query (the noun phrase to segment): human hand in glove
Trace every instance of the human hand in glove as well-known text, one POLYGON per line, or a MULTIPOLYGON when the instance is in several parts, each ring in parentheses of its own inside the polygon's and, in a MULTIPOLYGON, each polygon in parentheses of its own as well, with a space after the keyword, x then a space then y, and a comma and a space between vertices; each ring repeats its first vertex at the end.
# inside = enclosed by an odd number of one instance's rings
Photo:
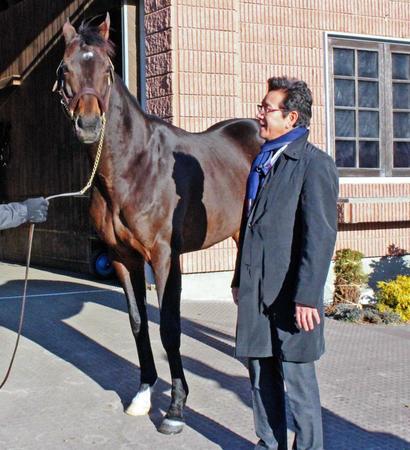
POLYGON ((46 221, 47 217, 48 209, 49 202, 43 197, 36 198, 30 198, 24 201, 22 205, 25 205, 27 209, 27 221, 34 223, 38 223, 46 221))

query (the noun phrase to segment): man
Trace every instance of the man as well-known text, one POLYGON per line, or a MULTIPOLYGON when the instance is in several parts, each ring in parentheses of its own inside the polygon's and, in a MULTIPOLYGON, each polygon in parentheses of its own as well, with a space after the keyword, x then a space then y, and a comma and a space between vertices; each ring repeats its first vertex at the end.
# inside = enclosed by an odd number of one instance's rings
POLYGON ((47 218, 48 206, 49 202, 43 197, 36 198, 31 198, 19 203, 0 204, 0 230, 16 227, 28 221, 30 222, 37 223, 44 222, 47 218))
POLYGON ((284 77, 273 77, 268 80, 268 91, 259 108, 260 136, 266 140, 252 165, 247 185, 246 200, 238 255, 232 287, 233 298, 238 307, 236 356, 248 358, 256 433, 260 440, 254 449, 287 449, 287 431, 284 388, 285 384, 296 432, 293 448, 299 450, 323 450, 323 438, 320 399, 314 363, 324 352, 323 322, 323 291, 334 247, 337 228, 336 206, 338 193, 338 175, 332 158, 307 141, 311 116, 312 94, 305 82, 284 77))

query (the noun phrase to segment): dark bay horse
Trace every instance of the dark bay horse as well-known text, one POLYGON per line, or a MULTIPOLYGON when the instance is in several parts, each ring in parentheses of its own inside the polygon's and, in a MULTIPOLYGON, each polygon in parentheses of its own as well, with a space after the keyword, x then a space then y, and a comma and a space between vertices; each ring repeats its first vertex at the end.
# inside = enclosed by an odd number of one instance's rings
POLYGON ((247 177, 251 162, 259 150, 260 140, 256 121, 244 119, 229 120, 218 123, 202 133, 189 133, 143 111, 119 77, 114 74, 110 58, 114 48, 109 38, 109 14, 97 28, 85 23, 77 30, 67 21, 62 29, 66 45, 63 59, 58 71, 57 87, 63 102, 72 119, 77 137, 83 142, 89 144, 89 157, 94 162, 104 115, 106 119, 105 136, 101 158, 92 194, 90 213, 95 229, 110 250, 114 266, 126 294, 131 326, 136 342, 140 366, 140 388, 126 412, 133 415, 147 414, 150 408, 151 391, 157 377, 148 331, 144 269, 144 261, 148 262, 154 270, 160 313, 160 336, 168 357, 172 381, 171 404, 158 430, 162 433, 173 434, 181 431, 184 423, 183 412, 188 393, 188 386, 184 375, 180 351, 180 304, 181 284, 180 257, 182 253, 206 248, 231 236, 237 241, 247 177))

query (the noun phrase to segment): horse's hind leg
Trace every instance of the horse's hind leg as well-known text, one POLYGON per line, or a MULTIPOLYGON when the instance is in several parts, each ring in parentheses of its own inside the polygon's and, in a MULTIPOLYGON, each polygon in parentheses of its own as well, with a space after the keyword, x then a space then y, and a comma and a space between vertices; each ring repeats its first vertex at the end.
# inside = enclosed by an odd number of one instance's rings
POLYGON ((172 381, 171 403, 163 421, 158 429, 159 432, 166 434, 175 434, 182 431, 184 424, 183 412, 188 394, 188 386, 184 374, 180 350, 181 332, 180 309, 181 285, 181 274, 178 254, 171 255, 171 250, 165 246, 160 253, 159 251, 153 262, 156 279, 157 293, 160 306, 160 330, 161 340, 168 357, 172 381))
POLYGON ((128 306, 129 317, 132 331, 136 342, 140 366, 140 386, 138 392, 125 412, 131 415, 144 415, 148 413, 151 406, 151 393, 152 387, 157 378, 157 374, 153 357, 148 330, 148 321, 146 307, 146 295, 143 258, 137 261, 131 272, 121 263, 115 262, 114 265, 125 292, 128 306))

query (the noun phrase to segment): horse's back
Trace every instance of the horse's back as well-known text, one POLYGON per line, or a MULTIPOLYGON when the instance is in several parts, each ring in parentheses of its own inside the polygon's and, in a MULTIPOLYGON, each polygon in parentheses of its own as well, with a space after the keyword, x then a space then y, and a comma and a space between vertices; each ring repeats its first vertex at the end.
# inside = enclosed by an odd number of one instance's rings
POLYGON ((259 136, 259 126, 257 121, 253 119, 229 119, 217 123, 208 128, 204 133, 219 134, 236 142, 244 149, 248 150, 258 150, 263 141, 259 136))

